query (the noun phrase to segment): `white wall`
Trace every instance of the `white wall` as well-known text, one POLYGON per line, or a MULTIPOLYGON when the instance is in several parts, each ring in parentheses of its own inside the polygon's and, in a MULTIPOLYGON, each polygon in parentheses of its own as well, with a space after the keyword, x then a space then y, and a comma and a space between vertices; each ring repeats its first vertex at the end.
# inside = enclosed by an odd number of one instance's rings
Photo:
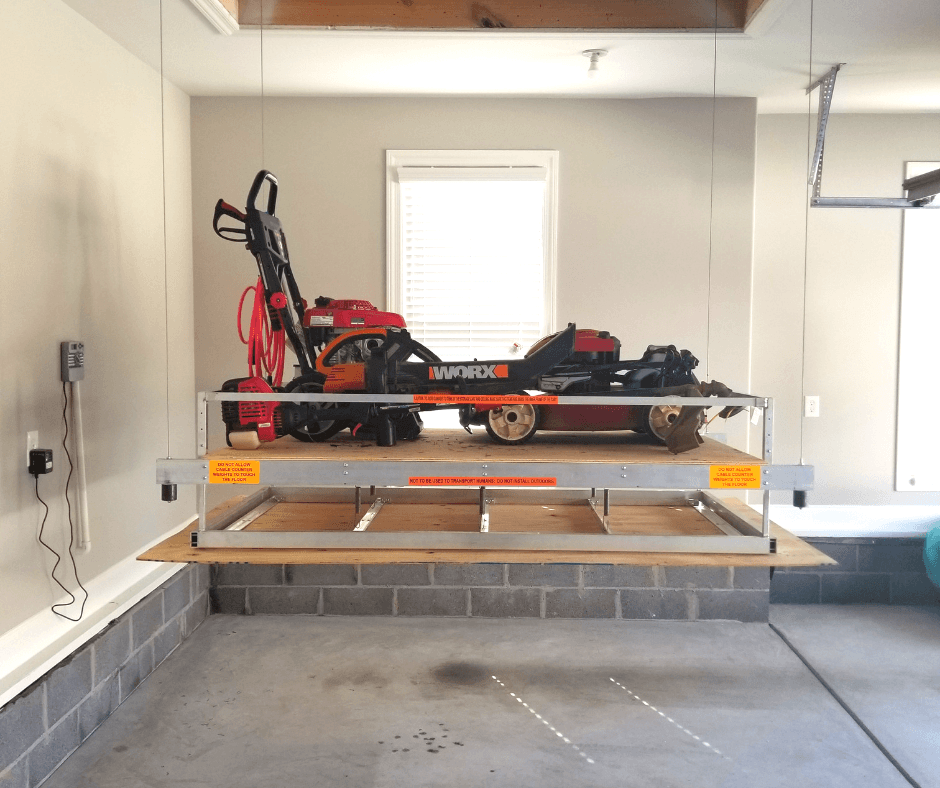
MULTIPOLYGON (((296 276, 308 301, 321 294, 342 298, 366 298, 382 306, 385 292, 385 149, 556 149, 560 151, 558 298, 558 322, 609 330, 621 339, 624 357, 638 357, 649 343, 672 343, 691 349, 703 362, 698 372, 747 390, 755 102, 749 99, 717 101, 714 212, 715 224, 711 235, 713 103, 709 100, 326 99, 267 99, 264 104, 264 165, 280 178, 279 211, 286 229, 296 276), (709 242, 714 239, 714 251, 709 271, 709 242)), ((260 102, 256 99, 193 98, 193 197, 197 386, 212 390, 227 378, 245 375, 245 350, 235 334, 234 315, 239 293, 257 277, 255 263, 242 246, 219 240, 211 231, 212 208, 219 196, 240 207, 262 159, 260 102)), ((222 424, 216 409, 210 418, 217 446, 222 424)))
MULTIPOLYGON (((782 115, 758 117, 753 316, 753 388, 776 397, 778 408, 776 461, 797 463, 801 456, 816 468, 816 488, 808 500, 818 504, 939 504, 940 494, 894 492, 894 473, 902 211, 815 208, 806 213, 807 136, 816 134, 805 116, 782 115), (821 396, 821 417, 801 420, 802 394, 821 396), (805 360, 803 356, 804 241, 807 237, 805 360)), ((935 160, 940 150, 940 115, 832 115, 828 127, 822 194, 829 196, 901 197, 905 160, 935 160)), ((936 425, 925 415, 925 441, 937 436, 936 425)))
POLYGON ((3 241, 0 329, 3 335, 0 394, 4 409, 0 428, 0 592, 0 634, 62 597, 49 577, 54 560, 35 540, 42 513, 24 464, 26 430, 39 430, 41 446, 55 451, 55 472, 40 478, 40 491, 51 507, 45 536, 61 553, 69 539, 63 491, 69 467, 63 451, 62 392, 58 368, 59 341, 69 338, 85 341, 87 377, 82 385, 92 552, 77 558, 82 580, 94 578, 189 516, 194 508, 192 491, 182 489, 179 504, 163 505, 155 478, 154 460, 168 453, 190 456, 193 450, 193 349, 191 245, 190 98, 166 82, 161 106, 161 77, 58 0, 21 0, 4 5, 5 34, 0 53, 2 120, 0 127, 0 237, 3 241), (161 114, 166 130, 166 231, 165 235, 161 114))

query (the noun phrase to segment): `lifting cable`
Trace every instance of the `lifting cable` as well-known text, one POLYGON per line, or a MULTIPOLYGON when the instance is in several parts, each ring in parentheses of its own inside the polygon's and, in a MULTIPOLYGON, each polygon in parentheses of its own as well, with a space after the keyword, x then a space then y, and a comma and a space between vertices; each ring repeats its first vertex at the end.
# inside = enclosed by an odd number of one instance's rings
POLYGON ((264 55, 264 0, 260 0, 259 7, 260 20, 259 21, 259 45, 261 94, 260 113, 261 169, 265 169, 264 165, 265 155, 265 94, 264 55))
MULTIPOLYGON (((805 405, 807 311, 809 238, 810 195, 807 194, 804 219, 804 249, 803 272, 801 351, 800 388, 800 399, 798 405, 798 412, 800 416, 799 443, 799 464, 804 465, 804 441, 805 417, 803 410, 805 405)), ((812 82, 814 50, 814 0, 810 0, 809 39, 809 82, 812 82)), ((813 137, 812 120, 812 95, 807 92, 807 161, 812 155, 812 141, 813 137)), ((808 183, 807 190, 812 187, 808 183)))
POLYGON ((161 172, 163 224, 164 307, 165 329, 166 416, 167 440, 167 458, 171 458, 171 425, 170 402, 171 398, 170 373, 170 360, 171 346, 169 325, 170 321, 169 306, 167 211, 166 145, 166 134, 164 68, 164 29, 163 0, 160 0, 158 9, 160 17, 160 75, 161 127, 161 172))
POLYGON ((718 49, 718 0, 714 1, 713 37, 714 35, 713 53, 712 117, 711 140, 709 215, 708 250, 706 317, 706 335, 705 366, 703 380, 707 380, 711 373, 710 360, 711 310, 714 223, 715 169, 716 128, 717 108, 717 71, 718 49))

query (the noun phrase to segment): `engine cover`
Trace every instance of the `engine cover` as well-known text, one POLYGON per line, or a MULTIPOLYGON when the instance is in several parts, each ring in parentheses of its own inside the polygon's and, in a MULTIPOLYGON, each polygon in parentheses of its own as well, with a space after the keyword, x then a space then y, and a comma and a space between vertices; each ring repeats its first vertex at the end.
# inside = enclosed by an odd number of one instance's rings
MULTIPOLYGON (((284 434, 280 410, 278 402, 246 401, 242 402, 222 402, 222 418, 226 426, 226 440, 229 446, 240 444, 236 448, 254 448, 256 443, 270 442, 284 434), (256 438, 239 434, 233 443, 233 435, 237 433, 254 433, 256 438)), ((251 377, 228 380, 222 386, 222 392, 255 393, 274 393, 272 387, 260 377, 251 377)))

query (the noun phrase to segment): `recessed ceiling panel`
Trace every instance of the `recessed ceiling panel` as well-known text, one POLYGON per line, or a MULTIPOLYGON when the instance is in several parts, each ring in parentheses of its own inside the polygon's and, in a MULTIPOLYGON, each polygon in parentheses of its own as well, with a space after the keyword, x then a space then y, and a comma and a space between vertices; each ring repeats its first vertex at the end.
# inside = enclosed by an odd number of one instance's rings
POLYGON ((240 24, 265 26, 383 28, 415 30, 445 29, 462 30, 479 28, 546 29, 711 29, 717 26, 721 29, 743 29, 748 19, 765 0, 598 0, 594 2, 581 2, 577 0, 488 0, 484 3, 467 0, 327 0, 238 0, 238 18, 240 24))

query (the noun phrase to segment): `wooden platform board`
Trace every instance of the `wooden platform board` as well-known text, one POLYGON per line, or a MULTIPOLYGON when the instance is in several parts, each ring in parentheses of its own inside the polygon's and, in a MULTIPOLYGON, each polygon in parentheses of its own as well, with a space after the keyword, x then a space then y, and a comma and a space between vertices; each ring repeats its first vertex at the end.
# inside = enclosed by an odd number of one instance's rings
POLYGON ((761 459, 706 437, 704 443, 696 449, 676 455, 642 435, 628 432, 538 433, 531 441, 519 446, 499 445, 490 440, 481 428, 471 435, 462 430, 425 430, 416 441, 399 441, 394 447, 380 447, 372 440, 357 439, 345 432, 324 443, 303 443, 289 437, 284 437, 253 450, 215 449, 206 455, 209 459, 274 460, 318 460, 347 462, 404 461, 480 461, 537 463, 541 462, 642 464, 657 463, 704 465, 765 464, 761 459))
MULTIPOLYGON (((826 555, 773 523, 771 533, 777 540, 777 553, 768 555, 672 553, 461 550, 282 549, 196 548, 190 547, 190 534, 196 527, 195 520, 179 532, 140 556, 139 560, 177 562, 279 564, 327 564, 464 563, 578 563, 691 566, 812 566, 836 563, 826 555)), ((491 532, 553 533, 599 533, 599 525, 587 505, 559 504, 506 503, 491 506, 491 532)), ((369 529, 375 532, 414 531, 477 531, 479 520, 478 507, 467 503, 387 503, 369 529)), ((719 530, 691 507, 630 505, 611 507, 611 531, 620 534, 697 535, 722 536, 719 530)), ((306 503, 280 502, 245 529, 261 531, 351 531, 358 518, 351 503, 322 502, 306 503)), ((753 519, 755 512, 738 499, 725 499, 726 505, 753 519)), ((240 499, 233 499, 212 511, 216 516, 240 499)))

